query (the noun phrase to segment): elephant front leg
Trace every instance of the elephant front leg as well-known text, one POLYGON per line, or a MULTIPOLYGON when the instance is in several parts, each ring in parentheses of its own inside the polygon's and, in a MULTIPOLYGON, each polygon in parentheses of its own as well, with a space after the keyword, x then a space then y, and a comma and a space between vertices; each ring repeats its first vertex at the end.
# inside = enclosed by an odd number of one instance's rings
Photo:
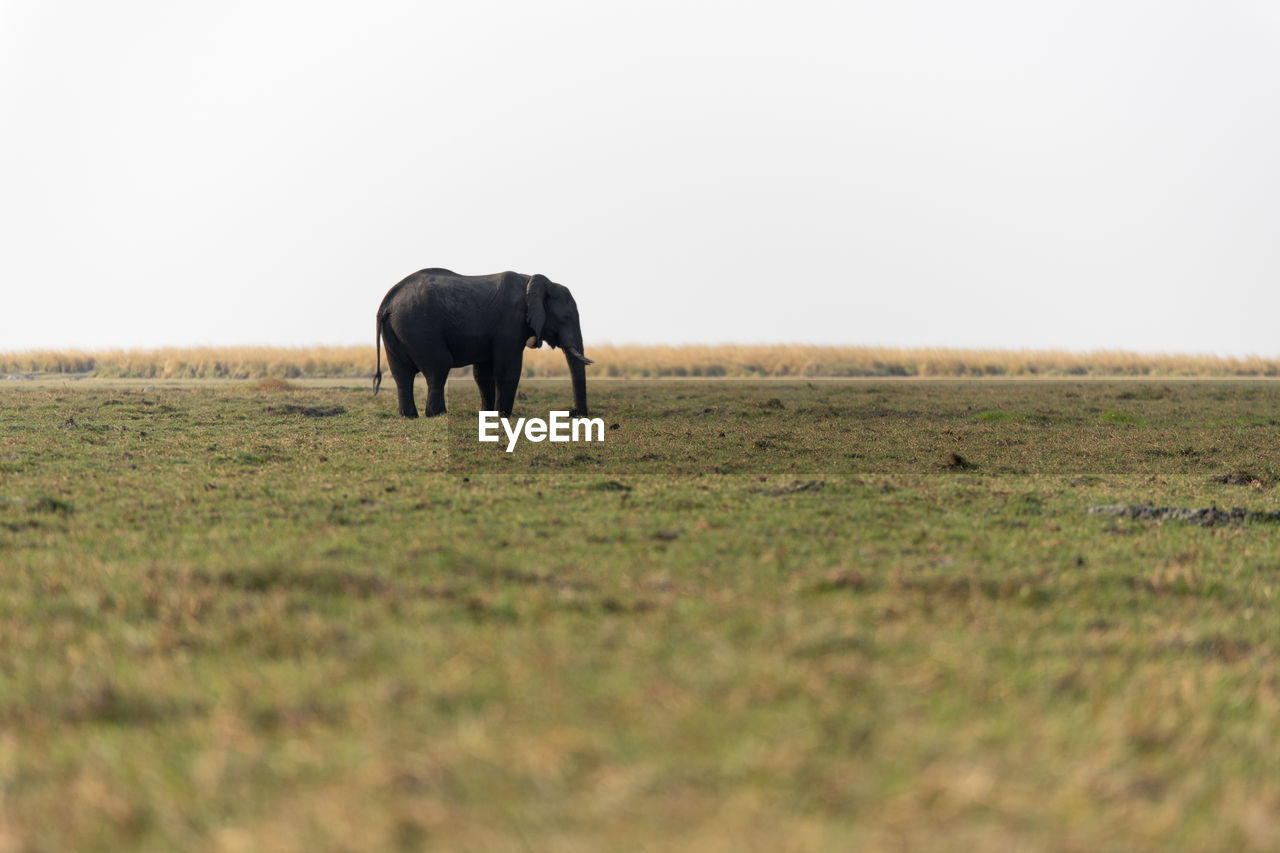
POLYGON ((494 411, 496 390, 492 363, 478 363, 473 366, 473 376, 480 392, 481 398, 481 411, 494 411))
POLYGON ((520 376, 518 372, 513 375, 502 376, 498 377, 496 382, 497 398, 497 411, 504 417, 509 416, 512 412, 520 376))
POLYGON ((496 388, 496 401, 497 411, 503 416, 509 416, 512 412, 522 371, 523 361, 523 340, 516 340, 512 346, 496 346, 493 355, 493 372, 496 388))

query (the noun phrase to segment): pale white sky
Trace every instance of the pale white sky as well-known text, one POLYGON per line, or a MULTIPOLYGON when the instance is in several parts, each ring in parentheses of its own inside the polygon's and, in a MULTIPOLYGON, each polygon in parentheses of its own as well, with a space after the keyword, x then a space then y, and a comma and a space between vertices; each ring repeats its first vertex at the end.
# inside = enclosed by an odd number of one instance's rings
POLYGON ((588 348, 600 342, 793 342, 1280 354, 1280 6, 1272 2, 871 2, 659 0, 622 4, 590 0, 349 3, 0 0, 0 349, 226 344, 372 344, 374 311, 388 287, 419 267, 446 266, 463 273, 541 272, 575 291, 588 348))

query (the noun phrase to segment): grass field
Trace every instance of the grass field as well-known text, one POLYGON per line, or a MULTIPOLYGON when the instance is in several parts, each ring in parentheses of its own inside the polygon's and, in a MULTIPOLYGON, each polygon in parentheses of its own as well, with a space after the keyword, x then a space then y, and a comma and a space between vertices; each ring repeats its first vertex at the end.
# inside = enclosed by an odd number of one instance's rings
MULTIPOLYGON (((1209 525, 1088 513, 1099 504, 1280 509, 1280 382, 941 381, 593 382, 589 399, 608 427, 603 445, 521 445, 513 454, 474 441, 476 393, 469 379, 450 384, 450 416, 409 422, 394 416, 394 393, 371 397, 363 382, 302 388, 285 382, 159 384, 77 381, 0 384, 0 850, 637 849, 717 850, 1276 849, 1280 844, 1280 647, 1274 615, 1280 584, 1280 526, 1260 519, 1209 525)), ((524 381, 518 415, 569 407, 567 381, 524 381)))

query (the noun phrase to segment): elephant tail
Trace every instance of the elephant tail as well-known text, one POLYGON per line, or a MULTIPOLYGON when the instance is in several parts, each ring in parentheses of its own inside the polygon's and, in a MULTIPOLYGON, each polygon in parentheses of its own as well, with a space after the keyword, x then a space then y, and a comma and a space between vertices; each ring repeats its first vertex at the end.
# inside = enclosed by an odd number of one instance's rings
POLYGON ((373 380, 373 396, 377 394, 380 388, 382 377, 380 361, 382 330, 382 317, 380 312, 376 319, 375 352, 376 371, 373 380))

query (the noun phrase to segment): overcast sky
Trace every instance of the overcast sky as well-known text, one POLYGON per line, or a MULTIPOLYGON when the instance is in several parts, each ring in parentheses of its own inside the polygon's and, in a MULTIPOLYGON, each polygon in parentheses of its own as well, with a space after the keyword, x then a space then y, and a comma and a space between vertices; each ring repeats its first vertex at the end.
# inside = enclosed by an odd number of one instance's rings
POLYGON ((0 0, 0 350, 215 344, 370 344, 378 302, 393 283, 421 267, 444 266, 462 273, 540 272, 574 290, 589 351, 593 343, 780 342, 1280 354, 1280 6, 1272 2, 742 2, 698 0, 291 3, 75 2, 0 0))

